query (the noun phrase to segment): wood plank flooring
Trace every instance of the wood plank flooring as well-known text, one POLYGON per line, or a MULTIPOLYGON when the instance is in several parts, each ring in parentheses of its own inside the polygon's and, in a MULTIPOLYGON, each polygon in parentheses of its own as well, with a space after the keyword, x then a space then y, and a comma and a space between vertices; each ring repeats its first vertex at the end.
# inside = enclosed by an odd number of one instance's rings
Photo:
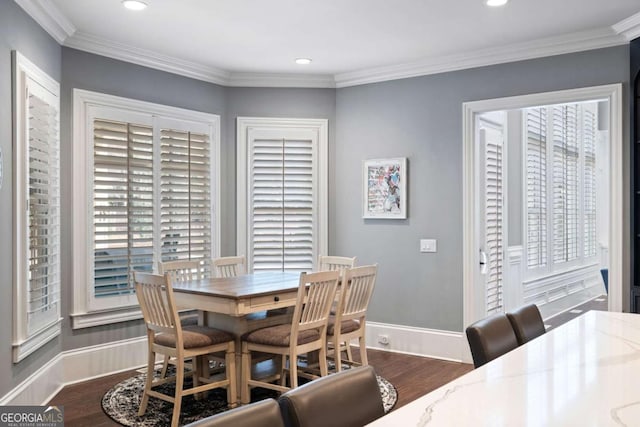
MULTIPOLYGON (((390 381, 398 389, 398 401, 394 410, 472 370, 472 365, 464 364, 395 353, 372 350, 368 350, 369 362, 376 370, 378 374, 390 381)), ((53 405, 64 405, 65 419, 65 426, 69 427, 78 426, 100 427, 118 425, 103 413, 101 406, 101 400, 104 393, 117 383, 129 377, 138 374, 134 370, 64 387, 49 403, 53 405)))

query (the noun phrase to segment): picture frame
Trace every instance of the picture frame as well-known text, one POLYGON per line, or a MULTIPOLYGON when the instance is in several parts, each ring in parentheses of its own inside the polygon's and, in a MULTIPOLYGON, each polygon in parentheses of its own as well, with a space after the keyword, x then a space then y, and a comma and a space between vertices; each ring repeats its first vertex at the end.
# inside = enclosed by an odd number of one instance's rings
POLYGON ((408 182, 407 167, 407 157, 397 158, 363 160, 363 219, 406 219, 407 187, 408 182))

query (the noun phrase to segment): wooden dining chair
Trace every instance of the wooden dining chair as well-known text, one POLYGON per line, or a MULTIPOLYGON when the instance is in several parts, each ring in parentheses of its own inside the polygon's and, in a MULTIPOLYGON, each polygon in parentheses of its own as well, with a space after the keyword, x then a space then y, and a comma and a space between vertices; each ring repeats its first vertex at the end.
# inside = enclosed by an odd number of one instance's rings
POLYGON ((326 333, 330 308, 335 297, 339 276, 339 271, 331 271, 306 274, 301 273, 292 323, 263 328, 247 333, 242 338, 242 362, 241 403, 248 403, 250 399, 250 387, 261 387, 282 392, 298 386, 298 372, 297 359, 299 355, 319 350, 320 375, 324 376, 328 374, 326 355, 326 333), (281 356, 276 374, 267 378, 255 379, 251 378, 252 352, 272 354, 281 356), (290 382, 290 387, 286 387, 286 363, 287 359, 289 364, 288 370, 290 382), (272 383, 279 380, 279 384, 272 383))
POLYGON ((174 404, 171 426, 176 427, 179 421, 182 398, 188 395, 222 387, 227 389, 228 404, 231 408, 236 405, 235 337, 230 333, 216 329, 202 326, 181 326, 176 308, 171 282, 169 275, 161 276, 144 273, 134 272, 134 279, 136 293, 146 326, 148 346, 148 362, 146 382, 138 413, 141 417, 146 411, 150 396, 170 402, 174 404), (200 363, 194 363, 196 370, 193 374, 193 387, 184 391, 184 360, 189 358, 194 359, 213 353, 225 353, 225 374, 223 379, 211 379, 202 375, 200 363), (155 378, 154 369, 156 354, 162 354, 170 356, 176 365, 176 376, 155 378), (173 397, 152 389, 153 387, 175 380, 175 393, 173 397))
POLYGON ((330 316, 327 332, 327 341, 332 350, 337 372, 342 370, 341 354, 343 350, 347 352, 348 360, 353 364, 353 359, 350 347, 350 340, 358 338, 361 365, 366 366, 368 362, 365 339, 366 315, 375 284, 377 272, 377 265, 357 267, 344 270, 342 277, 337 307, 334 316, 330 316))
POLYGON ((246 260, 244 256, 231 256, 227 257, 216 258, 212 260, 213 273, 214 277, 224 278, 247 274, 246 260))
POLYGON ((320 255, 318 259, 318 271, 333 271, 335 270, 342 271, 347 268, 353 268, 355 265, 356 257, 348 258, 350 257, 332 256, 326 256, 320 255))
MULTIPOLYGON (((204 279, 203 267, 200 260, 175 260, 177 261, 158 262, 158 273, 161 275, 168 274, 172 283, 182 282, 192 280, 204 279)), ((180 322, 182 326, 190 326, 198 324, 198 315, 196 311, 192 310, 180 313, 180 322)), ((165 355, 161 372, 161 376, 164 377, 167 371, 170 357, 165 355)))

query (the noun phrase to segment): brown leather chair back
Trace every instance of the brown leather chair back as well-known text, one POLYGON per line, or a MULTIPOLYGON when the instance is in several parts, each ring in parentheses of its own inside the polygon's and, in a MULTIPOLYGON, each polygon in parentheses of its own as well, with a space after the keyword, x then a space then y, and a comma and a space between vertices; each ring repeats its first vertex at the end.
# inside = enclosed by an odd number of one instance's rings
POLYGON ((470 346, 475 368, 477 368, 502 355, 518 347, 518 342, 515 334, 510 322, 504 314, 494 314, 467 327, 466 332, 467 338, 470 346))
POLYGON ((318 379, 287 392, 278 399, 286 427, 346 427, 363 426, 384 415, 382 399, 374 370, 371 366, 366 366, 347 370, 318 379))
POLYGON ((236 427, 284 427, 284 425, 278 404, 274 399, 267 399, 258 402, 243 406, 218 414, 212 416, 187 425, 186 427, 227 427, 231 426, 236 427))
POLYGON ((539 311, 535 304, 529 304, 531 305, 524 306, 506 314, 511 324, 517 338, 518 344, 521 345, 545 333, 545 328, 543 320, 539 311))

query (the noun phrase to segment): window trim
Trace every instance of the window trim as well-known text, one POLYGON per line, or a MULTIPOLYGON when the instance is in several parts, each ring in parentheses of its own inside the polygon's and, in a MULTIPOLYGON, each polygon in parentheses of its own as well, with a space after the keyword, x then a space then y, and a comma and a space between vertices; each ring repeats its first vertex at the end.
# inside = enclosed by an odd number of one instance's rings
POLYGON ((77 329, 115 323, 143 318, 137 305, 92 310, 90 304, 91 293, 89 287, 92 282, 90 261, 94 258, 90 255, 90 235, 92 231, 91 210, 91 184, 87 178, 92 172, 88 154, 93 151, 89 109, 94 107, 129 111, 133 114, 143 114, 157 116, 163 120, 174 119, 202 123, 206 123, 211 126, 211 169, 212 232, 214 235, 211 242, 213 257, 220 253, 220 158, 220 115, 206 113, 79 89, 73 89, 73 150, 72 154, 73 172, 73 258, 85 261, 74 263, 72 275, 73 281, 73 301, 70 315, 72 319, 72 328, 77 329))
MULTIPOLYGON (((59 157, 60 153, 60 84, 17 51, 12 51, 13 93, 13 109, 15 113, 13 121, 14 151, 13 165, 14 191, 13 202, 14 216, 13 239, 14 277, 12 343, 13 362, 16 364, 61 333, 61 301, 59 296, 56 311, 53 315, 54 319, 30 333, 28 323, 28 280, 26 273, 29 264, 28 257, 23 256, 28 250, 28 220, 25 207, 29 199, 26 195, 28 190, 28 146, 26 127, 28 121, 25 112, 26 104, 23 96, 29 84, 27 80, 32 80, 55 98, 58 121, 57 138, 59 157)), ((59 295, 61 295, 62 285, 60 281, 59 295)), ((60 250, 60 239, 58 245, 60 250)))
MULTIPOLYGON (((311 129, 318 132, 318 157, 317 161, 319 173, 318 182, 319 186, 317 195, 320 208, 318 212, 318 228, 319 240, 317 246, 318 254, 328 254, 328 179, 329 175, 328 164, 328 119, 278 118, 253 117, 237 117, 237 137, 236 142, 237 164, 237 179, 236 183, 237 195, 237 210, 236 247, 237 254, 248 256, 248 198, 250 194, 248 190, 248 137, 252 128, 269 129, 275 129, 285 127, 311 129)), ((251 266, 251 260, 247 259, 248 265, 251 266)))

